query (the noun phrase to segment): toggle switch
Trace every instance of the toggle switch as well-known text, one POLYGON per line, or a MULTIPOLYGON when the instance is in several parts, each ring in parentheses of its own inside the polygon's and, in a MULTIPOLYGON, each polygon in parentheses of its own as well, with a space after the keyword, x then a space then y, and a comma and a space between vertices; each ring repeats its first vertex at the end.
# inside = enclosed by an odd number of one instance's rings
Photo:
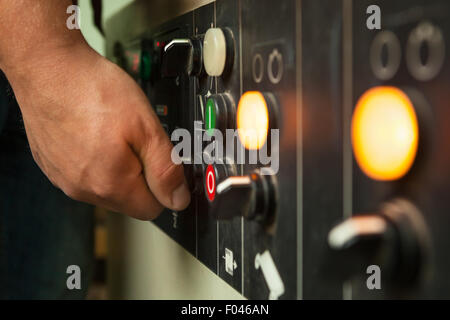
POLYGON ((417 208, 409 201, 402 199, 397 199, 383 205, 378 213, 368 214, 355 216, 343 222, 332 229, 328 236, 328 244, 331 252, 326 265, 333 265, 335 275, 343 281, 354 275, 365 274, 368 266, 373 265, 379 266, 383 273, 384 280, 399 287, 405 287, 416 283, 423 271, 429 251, 429 235, 421 214, 417 208))
POLYGON ((217 185, 215 198, 211 206, 212 215, 219 220, 224 220, 242 216, 249 220, 257 221, 265 224, 269 224, 273 221, 275 213, 277 199, 276 188, 276 178, 274 174, 262 175, 260 170, 256 170, 252 173, 244 176, 235 176, 229 177, 225 180, 217 185))
POLYGON ((202 45, 200 39, 172 39, 164 48, 162 63, 162 75, 165 77, 176 77, 181 75, 198 76, 202 70, 202 45))
POLYGON ((226 134, 226 129, 233 129, 236 127, 235 122, 236 113, 236 109, 234 101, 230 94, 224 93, 226 94, 216 94, 212 95, 207 99, 204 118, 205 124, 205 129, 207 134, 212 135, 214 129, 219 130, 222 134, 224 138, 226 134))
POLYGON ((210 76, 220 76, 224 73, 227 73, 232 68, 234 57, 234 40, 232 32, 227 28, 222 29, 220 28, 210 28, 205 35, 203 45, 203 59, 206 73, 210 76))

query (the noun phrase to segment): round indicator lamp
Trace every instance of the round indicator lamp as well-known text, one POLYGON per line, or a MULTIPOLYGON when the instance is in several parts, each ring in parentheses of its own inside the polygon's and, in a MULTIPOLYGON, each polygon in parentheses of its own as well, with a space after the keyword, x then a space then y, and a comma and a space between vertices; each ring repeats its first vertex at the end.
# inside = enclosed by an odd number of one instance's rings
POLYGON ((402 178, 411 168, 415 160, 418 148, 419 134, 419 128, 418 121, 414 107, 408 96, 401 90, 395 87, 381 86, 367 90, 360 98, 353 113, 351 132, 353 150, 356 161, 363 172, 372 179, 382 181, 390 181, 402 178))
POLYGON ((269 112, 266 99, 261 92, 253 91, 249 91, 242 96, 239 103, 237 113, 237 125, 240 141, 245 148, 249 150, 257 150, 262 148, 266 142, 269 130, 269 112))

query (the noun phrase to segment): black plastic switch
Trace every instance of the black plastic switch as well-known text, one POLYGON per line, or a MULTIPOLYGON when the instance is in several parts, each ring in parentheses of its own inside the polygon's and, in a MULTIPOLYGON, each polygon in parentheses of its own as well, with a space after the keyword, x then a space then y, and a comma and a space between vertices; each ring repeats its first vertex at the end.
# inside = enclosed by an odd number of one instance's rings
POLYGON ((176 77, 182 75, 195 76, 200 74, 202 70, 203 59, 202 56, 202 45, 200 39, 174 39, 165 46, 162 61, 162 73, 163 77, 176 77))
POLYGON ((419 210, 407 200, 397 199, 382 206, 379 213, 355 216, 343 222, 332 229, 328 237, 328 244, 331 252, 328 263, 334 265, 336 275, 343 279, 366 272, 366 268, 371 265, 378 265, 383 272, 383 278, 389 282, 403 288, 416 284, 426 262, 426 257, 429 250, 429 236, 419 210))
POLYGON ((276 184, 274 175, 263 175, 257 170, 249 175, 243 176, 236 176, 230 177, 217 185, 215 201, 212 204, 212 212, 214 217, 219 220, 230 219, 234 217, 242 216, 249 220, 259 221, 265 223, 272 223, 275 212, 277 199, 276 192, 276 184))

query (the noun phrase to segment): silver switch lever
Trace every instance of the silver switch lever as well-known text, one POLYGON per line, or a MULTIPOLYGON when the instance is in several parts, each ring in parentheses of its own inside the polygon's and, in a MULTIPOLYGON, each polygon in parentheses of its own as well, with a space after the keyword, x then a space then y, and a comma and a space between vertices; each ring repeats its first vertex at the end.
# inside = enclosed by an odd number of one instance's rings
POLYGON ((162 61, 162 73, 163 77, 176 77, 182 75, 197 75, 201 74, 203 61, 202 54, 202 45, 200 39, 174 39, 165 46, 162 61))
POLYGON ((249 220, 253 220, 268 223, 272 222, 276 207, 276 184, 274 175, 261 175, 260 171, 257 170, 250 174, 245 176, 234 176, 230 177, 218 184, 216 191, 216 197, 212 204, 212 213, 214 217, 220 220, 226 219, 230 219, 237 216, 242 216, 249 220))

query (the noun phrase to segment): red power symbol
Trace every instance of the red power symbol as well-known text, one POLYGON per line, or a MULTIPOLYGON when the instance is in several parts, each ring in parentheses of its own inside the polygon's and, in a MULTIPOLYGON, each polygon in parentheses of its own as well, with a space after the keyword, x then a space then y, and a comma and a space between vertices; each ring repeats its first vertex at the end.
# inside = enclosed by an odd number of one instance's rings
POLYGON ((206 189, 209 201, 213 201, 215 197, 216 189, 216 179, 213 166, 212 165, 208 165, 206 172, 206 189))

